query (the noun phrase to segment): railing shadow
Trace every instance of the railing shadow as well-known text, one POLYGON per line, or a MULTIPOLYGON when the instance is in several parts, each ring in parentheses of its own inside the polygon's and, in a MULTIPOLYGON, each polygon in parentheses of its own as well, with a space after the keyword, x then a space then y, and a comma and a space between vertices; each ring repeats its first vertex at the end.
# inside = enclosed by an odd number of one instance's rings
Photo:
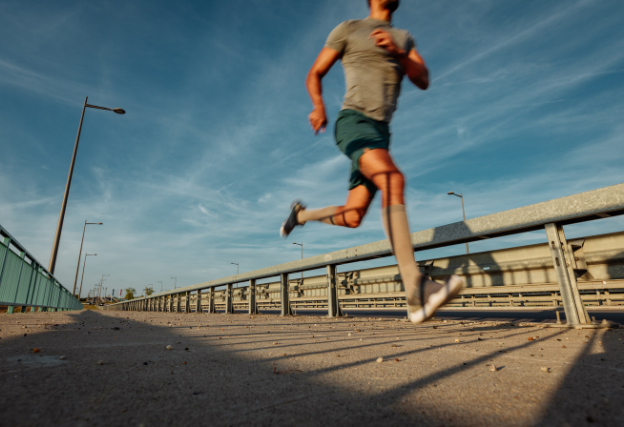
MULTIPOLYGON (((335 335, 330 341, 320 341, 318 350, 299 350, 298 333, 307 337, 310 333, 305 326, 314 325, 314 320, 295 324, 305 330, 277 330, 266 335, 281 337, 251 340, 254 330, 235 332, 234 328, 273 326, 286 328, 295 322, 273 318, 257 323, 243 315, 229 315, 232 324, 217 324, 208 314, 95 312, 65 313, 74 325, 53 327, 57 334, 46 337, 43 331, 31 333, 27 338, 17 337, 2 341, 3 348, 14 348, 13 341, 28 340, 18 345, 21 353, 38 341, 53 342, 41 347, 45 355, 68 354, 68 366, 42 368, 46 371, 22 368, 3 368, 1 378, 22 385, 5 389, 0 394, 4 409, 3 420, 12 425, 33 425, 32 414, 52 425, 179 425, 190 422, 207 423, 213 425, 337 425, 393 425, 405 423, 424 425, 474 425, 472 421, 459 418, 453 423, 418 403, 398 410, 394 406, 411 394, 426 390, 442 380, 460 376, 476 366, 505 355, 498 349, 477 354, 451 367, 440 367, 413 380, 402 381, 399 385, 372 390, 361 387, 371 378, 357 374, 358 370, 376 364, 370 350, 389 347, 395 341, 396 328, 373 328, 380 336, 373 342, 339 338, 354 328, 348 322, 330 322, 337 328, 329 330, 327 321, 323 321, 323 335, 335 335), (210 334, 184 335, 190 324, 208 324, 210 334), (314 368, 302 368, 300 360, 310 356, 320 364, 314 368), (358 355, 356 360, 335 358, 335 354, 345 352, 358 355), (272 340, 277 341, 288 335, 288 341, 278 346, 267 345, 272 340), (347 371, 350 375, 334 382, 331 376, 347 371), (169 326, 155 322, 173 320, 184 325, 169 326), (232 332, 226 342, 219 340, 219 333, 225 335, 232 332), (258 345, 252 349, 242 348, 248 341, 258 345), (175 347, 171 352, 163 349, 168 343, 175 347), (106 361, 104 367, 94 364, 99 359, 106 361), (253 358, 250 350, 258 352, 253 358)), ((599 411, 612 410, 621 395, 610 389, 604 396, 613 402, 601 410, 592 396, 584 396, 585 401, 571 400, 578 391, 578 382, 588 380, 582 370, 590 364, 600 365, 600 357, 585 351, 572 368, 551 404, 554 409, 543 416, 544 425, 554 419, 559 426, 564 421, 577 426, 567 414, 560 414, 569 406, 578 405, 572 415, 588 410, 593 420, 616 420, 605 416, 599 411)), ((401 345, 391 357, 425 356, 430 352, 455 350, 452 343, 435 344, 425 332, 431 332, 430 327, 424 325, 413 330, 411 338, 402 330, 401 345)), ((482 332, 487 340, 500 326, 476 326, 460 331, 464 341, 475 340, 482 332)), ((538 346, 559 336, 557 330, 538 343, 527 341, 504 350, 511 353, 538 346)), ((593 394, 601 381, 606 385, 607 375, 622 375, 623 369, 604 369, 604 375, 590 380, 593 385, 586 392, 593 394)), ((605 331, 604 346, 615 351, 620 333, 605 331)), ((441 401, 435 406, 450 413, 461 414, 452 404, 441 401)), ((525 332, 506 328, 506 340, 525 332)))

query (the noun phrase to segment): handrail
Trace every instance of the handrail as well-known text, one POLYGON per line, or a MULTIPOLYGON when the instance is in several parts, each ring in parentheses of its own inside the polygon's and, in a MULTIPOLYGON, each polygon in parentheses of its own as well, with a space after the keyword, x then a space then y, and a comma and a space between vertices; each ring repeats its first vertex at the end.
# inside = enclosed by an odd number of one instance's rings
MULTIPOLYGON (((527 232, 542 229, 548 224, 555 223, 561 225, 566 225, 624 214, 624 183, 615 185, 488 215, 412 233, 411 240, 415 251, 426 250, 485 239, 527 232)), ((285 263, 172 290, 153 294, 148 298, 138 298, 130 301, 134 302, 243 282, 321 268, 331 265, 336 265, 379 258, 392 255, 387 239, 285 263)), ((108 305, 110 307, 128 302, 108 305)))
MULTIPOLYGON (((50 308, 57 309, 78 309, 83 308, 79 302, 42 264, 0 224, 0 237, 3 237, 1 245, 6 247, 5 256, 0 259, 0 304, 11 306, 15 305, 50 308), (38 273, 41 277, 32 278, 28 284, 29 288, 24 301, 20 300, 11 300, 2 297, 6 290, 2 285, 6 284, 3 279, 6 272, 6 261, 11 250, 11 245, 20 250, 20 255, 12 254, 20 257, 22 263, 31 267, 34 273, 38 273), (38 284, 41 285, 41 278, 45 278, 48 281, 43 283, 44 287, 47 284, 58 288, 59 292, 55 302, 50 300, 52 296, 48 289, 45 289, 41 299, 46 298, 48 303, 39 304, 34 302, 35 291, 38 284), (27 257, 31 262, 31 264, 27 263, 25 259, 27 257)), ((21 265, 17 283, 10 284, 15 286, 15 295, 17 296, 21 282, 23 266, 21 265)))

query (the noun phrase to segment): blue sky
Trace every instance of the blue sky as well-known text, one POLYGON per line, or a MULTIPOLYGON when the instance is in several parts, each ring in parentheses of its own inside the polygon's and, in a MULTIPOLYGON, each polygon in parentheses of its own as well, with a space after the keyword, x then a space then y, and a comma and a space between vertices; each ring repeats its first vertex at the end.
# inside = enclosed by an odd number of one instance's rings
MULTIPOLYGON (((291 242, 304 242, 306 256, 382 239, 377 200, 361 228, 353 230, 310 224, 283 241, 277 233, 291 201, 298 196, 313 208, 345 201, 349 162, 333 145, 333 121, 344 95, 344 77, 339 63, 324 80, 324 93, 331 121, 328 133, 314 137, 306 120, 311 107, 304 85, 305 75, 329 33, 340 21, 367 16, 366 0, 292 0, 44 2, 3 0, 0 4, 0 176, 0 223, 46 265, 50 252, 84 96, 93 104, 126 109, 126 116, 87 109, 57 266, 57 277, 71 289, 84 220, 105 222, 104 226, 88 228, 84 249, 99 256, 89 259, 84 288, 89 290, 103 274, 111 274, 104 286, 117 289, 152 284, 172 289, 174 276, 182 287, 235 273, 234 261, 247 271, 300 258, 299 248, 291 242)), ((461 220, 461 204, 446 192, 465 192, 466 215, 470 218, 623 182, 624 140, 624 2, 612 1, 443 1, 403 1, 393 23, 413 34, 433 76, 430 90, 423 92, 405 82, 393 124, 392 151, 408 179, 408 208, 413 232, 461 220)), ((544 241, 543 232, 474 243, 473 251, 544 241)), ((573 236, 623 230, 624 220, 618 218, 569 227, 573 236)), ((419 258, 463 253, 463 245, 420 254, 419 258)))

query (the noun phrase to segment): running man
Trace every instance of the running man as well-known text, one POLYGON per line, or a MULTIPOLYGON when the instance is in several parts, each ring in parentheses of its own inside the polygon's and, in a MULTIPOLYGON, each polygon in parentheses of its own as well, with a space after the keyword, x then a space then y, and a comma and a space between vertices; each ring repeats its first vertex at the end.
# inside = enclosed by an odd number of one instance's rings
POLYGON ((280 233, 285 239, 296 226, 302 226, 309 221, 318 221, 328 224, 352 228, 359 226, 377 191, 381 191, 383 225, 395 256, 406 292, 409 318, 413 323, 421 323, 434 315, 434 311, 457 295, 463 284, 462 278, 452 275, 443 285, 429 279, 420 272, 414 257, 404 200, 405 179, 389 154, 390 137, 389 124, 396 108, 403 76, 407 75, 410 81, 420 89, 426 90, 429 84, 428 71, 423 60, 417 51, 414 40, 407 31, 395 28, 391 24, 392 15, 399 6, 399 0, 368 0, 370 15, 362 20, 352 20, 341 23, 332 31, 307 76, 306 83, 314 108, 308 118, 315 133, 324 131, 328 123, 323 100, 321 81, 337 60, 341 60, 345 72, 347 89, 343 105, 335 124, 335 137, 338 148, 352 160, 348 198, 344 206, 333 206, 311 210, 298 201, 293 202, 290 215, 282 225, 280 233))

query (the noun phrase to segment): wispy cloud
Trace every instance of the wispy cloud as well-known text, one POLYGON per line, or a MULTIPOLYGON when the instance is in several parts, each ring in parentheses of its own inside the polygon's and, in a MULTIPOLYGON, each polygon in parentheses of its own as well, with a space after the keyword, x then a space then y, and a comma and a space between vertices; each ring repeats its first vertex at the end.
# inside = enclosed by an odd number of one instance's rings
MULTIPOLYGON (((43 262, 49 255, 83 97, 128 110, 125 116, 90 111, 86 116, 61 247, 57 272, 66 285, 72 282, 84 219, 103 221, 105 226, 88 229, 85 249, 99 254, 86 271, 87 289, 106 272, 109 289, 164 281, 186 285, 233 273, 230 262, 240 262, 243 271, 296 259, 300 254, 290 242, 279 239, 278 230, 293 198, 301 198, 312 207, 342 203, 346 197, 349 162, 335 147, 332 122, 325 134, 313 137, 306 120, 311 106, 302 82, 329 31, 342 20, 362 17, 366 12, 365 2, 294 2, 283 0, 268 12, 261 1, 206 6, 192 1, 160 6, 143 1, 112 10, 106 3, 39 11, 43 4, 15 4, 0 19, 0 37, 19 38, 19 47, 0 45, 0 221, 43 262)), ((521 7, 505 2, 431 2, 415 7, 405 2, 396 23, 413 31, 435 79, 429 91, 421 92, 406 84, 393 125, 392 150, 409 181, 408 200, 412 229, 419 230, 461 220, 460 206, 446 191, 464 191, 469 218, 621 182, 624 98, 622 32, 618 19, 624 7, 595 1, 561 2, 538 7, 521 7)), ((361 228, 350 230, 309 223, 292 237, 304 242, 307 256, 384 238, 376 200, 361 228)), ((331 122, 340 107, 345 81, 338 64, 324 80, 324 91, 331 122)), ((543 237, 540 233, 476 243, 475 250, 534 242, 543 237)), ((614 219, 573 229, 575 233, 608 231, 623 225, 614 219)), ((463 248, 449 248, 418 256, 461 252, 463 248)))

